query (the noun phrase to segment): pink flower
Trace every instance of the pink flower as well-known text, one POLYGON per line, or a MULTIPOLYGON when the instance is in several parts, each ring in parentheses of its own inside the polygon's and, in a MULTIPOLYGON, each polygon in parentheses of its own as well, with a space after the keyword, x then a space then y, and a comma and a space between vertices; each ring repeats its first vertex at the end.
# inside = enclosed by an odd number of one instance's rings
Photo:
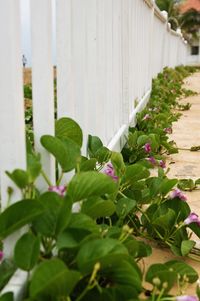
POLYGON ((182 191, 176 188, 177 189, 175 189, 171 192, 169 196, 171 199, 178 198, 183 201, 186 201, 187 199, 187 198, 183 193, 182 191))
POLYGON ((147 120, 151 119, 150 115, 148 114, 146 114, 143 118, 142 120, 147 120))
POLYGON ((54 192, 60 195, 60 196, 64 196, 64 195, 66 191, 66 187, 62 185, 58 186, 50 186, 48 189, 49 191, 54 192))
POLYGON ((191 212, 193 213, 190 213, 188 217, 184 220, 184 224, 189 225, 191 223, 197 223, 200 227, 200 220, 199 216, 195 213, 191 212))
POLYGON ((113 180, 116 181, 118 180, 118 176, 115 175, 115 172, 112 164, 110 163, 108 163, 105 170, 103 172, 107 175, 111 177, 112 177, 113 180))
POLYGON ((159 166, 164 169, 165 167, 166 169, 166 165, 164 161, 162 160, 159 161, 159 166))
POLYGON ((3 251, 0 250, 0 262, 2 260, 4 255, 3 251))
POLYGON ((157 162, 153 156, 151 156, 148 158, 146 159, 151 163, 153 164, 151 165, 155 165, 157 162))
POLYGON ((176 297, 176 301, 199 301, 199 299, 195 296, 184 295, 182 296, 178 296, 176 297))
POLYGON ((166 133, 171 134, 172 134, 172 128, 170 127, 166 128, 165 127, 163 131, 166 133))
POLYGON ((151 151, 151 147, 150 143, 146 143, 144 146, 144 149, 146 153, 152 152, 151 151))

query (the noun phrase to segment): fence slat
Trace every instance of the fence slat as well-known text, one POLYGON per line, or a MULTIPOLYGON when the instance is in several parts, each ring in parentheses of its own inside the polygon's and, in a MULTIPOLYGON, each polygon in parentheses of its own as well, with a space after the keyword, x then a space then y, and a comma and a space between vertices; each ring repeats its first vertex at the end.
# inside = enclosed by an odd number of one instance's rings
MULTIPOLYGON (((24 111, 22 70, 22 59, 20 33, 19 0, 0 0, 0 18, 1 22, 0 31, 1 42, 0 53, 0 108, 0 137, 1 141, 0 156, 0 168, 1 198, 1 208, 4 209, 8 206, 8 199, 7 188, 12 187, 14 192, 10 201, 14 202, 21 199, 21 193, 8 178, 5 174, 5 170, 12 171, 17 168, 26 169, 25 139, 24 111)), ((14 234, 4 241, 4 250, 5 256, 10 257, 12 256, 13 248, 17 235, 14 234)))
MULTIPOLYGON (((31 0, 31 25, 32 57, 32 75, 33 97, 33 117, 35 141, 35 149, 41 154, 44 170, 52 182, 53 184, 55 180, 55 163, 52 157, 43 148, 40 143, 40 137, 45 134, 54 135, 54 106, 53 83, 53 75, 52 52, 52 14, 51 1, 47 0, 31 0)), ((44 180, 40 179, 38 184, 41 190, 45 189, 46 187, 44 180)))

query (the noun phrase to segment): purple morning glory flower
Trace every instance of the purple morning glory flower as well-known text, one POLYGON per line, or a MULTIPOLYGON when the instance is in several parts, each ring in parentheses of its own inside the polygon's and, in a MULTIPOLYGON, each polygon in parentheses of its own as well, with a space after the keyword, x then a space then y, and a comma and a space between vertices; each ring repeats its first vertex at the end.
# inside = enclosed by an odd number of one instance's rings
POLYGON ((197 223, 200 227, 200 220, 199 216, 195 213, 191 212, 193 213, 190 213, 188 217, 184 220, 184 224, 189 225, 191 223, 197 223))
POLYGON ((146 153, 152 152, 151 151, 151 147, 150 143, 146 143, 144 146, 144 149, 146 153))
POLYGON ((170 134, 172 134, 172 128, 170 127, 166 128, 164 128, 164 132, 170 134))
POLYGON ((146 114, 143 118, 142 120, 147 120, 151 119, 150 115, 148 114, 146 114))
POLYGON ((112 164, 110 163, 108 163, 105 170, 103 172, 107 175, 111 177, 112 177, 113 180, 116 181, 118 180, 118 176, 115 175, 115 172, 112 164))
POLYGON ((0 250, 0 262, 2 260, 4 255, 3 251, 0 250))
POLYGON ((182 296, 178 296, 176 297, 176 301, 199 301, 199 299, 195 296, 184 295, 182 296))
POLYGON ((148 161, 154 165, 157 163, 157 162, 153 156, 149 156, 151 157, 147 158, 148 161))
POLYGON ((48 189, 49 191, 54 192, 61 196, 65 196, 64 195, 66 191, 66 187, 62 185, 58 186, 50 186, 48 189))
POLYGON ((187 198, 183 193, 182 191, 177 188, 175 189, 171 192, 169 196, 171 199, 178 198, 183 201, 186 201, 187 199, 187 198))
POLYGON ((162 160, 159 161, 159 166, 164 169, 165 167, 166 169, 166 165, 164 161, 162 160))

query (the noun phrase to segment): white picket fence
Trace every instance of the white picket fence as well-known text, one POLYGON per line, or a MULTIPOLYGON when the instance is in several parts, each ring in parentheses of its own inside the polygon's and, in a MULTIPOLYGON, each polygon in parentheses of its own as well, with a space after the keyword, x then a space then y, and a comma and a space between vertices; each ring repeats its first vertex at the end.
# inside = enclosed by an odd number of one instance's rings
MULTIPOLYGON (((136 112, 144 106, 151 90, 151 80, 166 66, 174 67, 178 65, 187 63, 187 46, 181 34, 171 30, 164 14, 159 11, 152 0, 56 0, 56 37, 57 69, 57 106, 58 118, 68 116, 75 119, 83 129, 85 136, 83 151, 86 151, 86 138, 89 133, 101 137, 105 145, 118 150, 123 146, 121 138, 126 131, 129 123, 134 121, 136 112)), ((7 187, 13 185, 5 174, 5 170, 11 171, 16 168, 26 169, 25 138, 22 61, 20 15, 20 0, 0 0, 0 36, 1 40, 0 55, 0 165, 1 205, 4 209, 7 204, 7 187)), ((44 134, 54 134, 54 110, 52 48, 52 9, 50 0, 30 0, 31 16, 32 68, 33 102, 33 115, 36 151, 41 152, 45 170, 53 182, 55 177, 55 168, 53 159, 44 151, 39 142, 40 136, 44 134)), ((12 201, 20 200, 20 192, 14 186, 15 194, 12 201)), ((40 188, 44 188, 42 182, 40 188)))

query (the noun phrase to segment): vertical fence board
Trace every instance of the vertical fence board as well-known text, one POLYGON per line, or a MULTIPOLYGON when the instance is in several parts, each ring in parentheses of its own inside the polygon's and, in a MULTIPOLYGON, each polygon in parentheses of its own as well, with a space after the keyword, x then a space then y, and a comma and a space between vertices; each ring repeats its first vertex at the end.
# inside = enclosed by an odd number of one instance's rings
MULTIPOLYGON (((5 170, 12 171, 17 168, 26 169, 25 139, 24 111, 22 70, 22 55, 21 50, 20 27, 19 1, 7 0, 0 0, 0 19, 2 23, 0 27, 1 44, 0 53, 0 108, 0 137, 1 141, 0 156, 0 172, 1 194, 1 208, 4 209, 8 206, 8 199, 7 190, 8 186, 13 188, 14 190, 11 201, 14 202, 21 199, 21 194, 5 174, 5 170)), ((4 241, 4 252, 6 257, 12 256, 13 248, 18 235, 18 234, 12 235, 4 241)))
MULTIPOLYGON (((33 118, 35 141, 35 147, 37 152, 41 153, 43 166, 45 172, 53 184, 55 180, 55 161, 43 148, 40 143, 40 137, 45 134, 54 135, 54 108, 53 75, 52 52, 52 20, 51 1, 47 0, 31 0, 31 29, 32 37, 31 35, 32 47, 32 75, 33 97, 33 118)), ((38 184, 42 190, 46 187, 46 183, 41 178, 38 184)))

